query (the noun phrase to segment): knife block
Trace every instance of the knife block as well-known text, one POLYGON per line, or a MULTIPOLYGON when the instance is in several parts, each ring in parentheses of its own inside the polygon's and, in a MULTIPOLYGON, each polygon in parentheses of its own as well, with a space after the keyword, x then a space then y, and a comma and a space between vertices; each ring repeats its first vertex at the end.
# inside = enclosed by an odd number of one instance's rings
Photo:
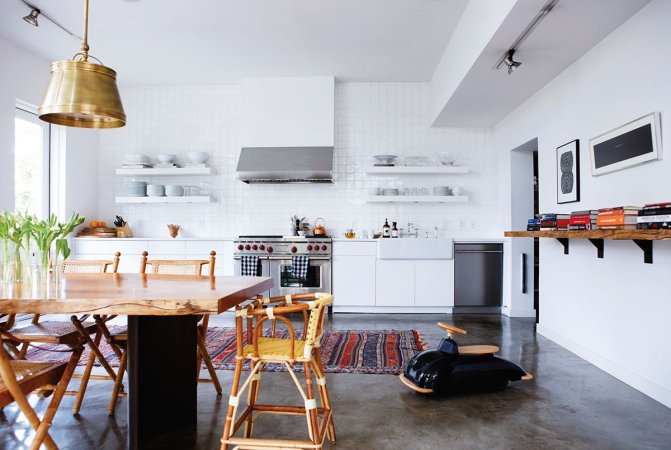
POLYGON ((116 227, 117 238, 132 238, 133 234, 130 228, 127 223, 123 225, 125 226, 120 227, 116 227))

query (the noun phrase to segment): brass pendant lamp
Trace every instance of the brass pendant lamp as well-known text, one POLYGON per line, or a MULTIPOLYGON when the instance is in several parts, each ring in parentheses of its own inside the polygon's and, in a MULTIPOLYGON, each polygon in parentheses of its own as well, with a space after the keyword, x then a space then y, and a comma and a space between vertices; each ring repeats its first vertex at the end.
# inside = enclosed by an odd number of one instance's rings
POLYGON ((74 56, 73 60, 52 62, 51 67, 51 74, 48 86, 38 110, 39 118, 47 122, 65 126, 87 128, 114 128, 123 127, 126 123, 126 117, 116 83, 116 72, 112 69, 105 66, 96 58, 89 54, 88 35, 88 22, 89 0, 84 0, 84 30, 81 51, 74 56), (101 64, 88 62, 89 56, 101 64))

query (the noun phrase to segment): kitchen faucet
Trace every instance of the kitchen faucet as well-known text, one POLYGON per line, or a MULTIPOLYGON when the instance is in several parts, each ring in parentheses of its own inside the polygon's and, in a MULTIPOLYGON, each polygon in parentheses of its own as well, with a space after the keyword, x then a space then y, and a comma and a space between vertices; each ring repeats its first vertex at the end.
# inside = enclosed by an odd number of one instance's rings
POLYGON ((418 238, 418 234, 419 232, 417 228, 415 228, 413 223, 412 222, 408 222, 408 228, 407 235, 409 236, 413 236, 416 238, 418 238))

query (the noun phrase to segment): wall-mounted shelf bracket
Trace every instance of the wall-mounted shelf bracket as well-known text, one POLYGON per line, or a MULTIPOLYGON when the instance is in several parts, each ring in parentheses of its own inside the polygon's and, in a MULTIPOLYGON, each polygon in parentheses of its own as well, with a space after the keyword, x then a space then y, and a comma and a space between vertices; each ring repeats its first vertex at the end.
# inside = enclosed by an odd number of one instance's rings
POLYGON ((569 253, 569 239, 567 238, 557 238, 558 241, 563 245, 564 249, 564 254, 568 255, 569 253))
POLYGON ((633 242, 637 244, 644 252, 644 262, 649 264, 653 264, 653 240, 640 240, 634 239, 633 242))
POLYGON ((604 240, 602 239, 589 239, 590 242, 596 247, 597 251, 597 257, 599 258, 603 258, 604 256, 604 240))

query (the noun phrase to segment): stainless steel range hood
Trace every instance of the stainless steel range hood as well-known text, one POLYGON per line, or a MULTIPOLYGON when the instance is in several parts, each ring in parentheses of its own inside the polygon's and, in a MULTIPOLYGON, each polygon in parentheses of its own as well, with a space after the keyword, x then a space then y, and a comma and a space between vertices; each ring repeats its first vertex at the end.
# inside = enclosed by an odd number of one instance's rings
POLYGON ((237 179, 247 183, 333 183, 333 147, 242 147, 236 173, 237 179))

